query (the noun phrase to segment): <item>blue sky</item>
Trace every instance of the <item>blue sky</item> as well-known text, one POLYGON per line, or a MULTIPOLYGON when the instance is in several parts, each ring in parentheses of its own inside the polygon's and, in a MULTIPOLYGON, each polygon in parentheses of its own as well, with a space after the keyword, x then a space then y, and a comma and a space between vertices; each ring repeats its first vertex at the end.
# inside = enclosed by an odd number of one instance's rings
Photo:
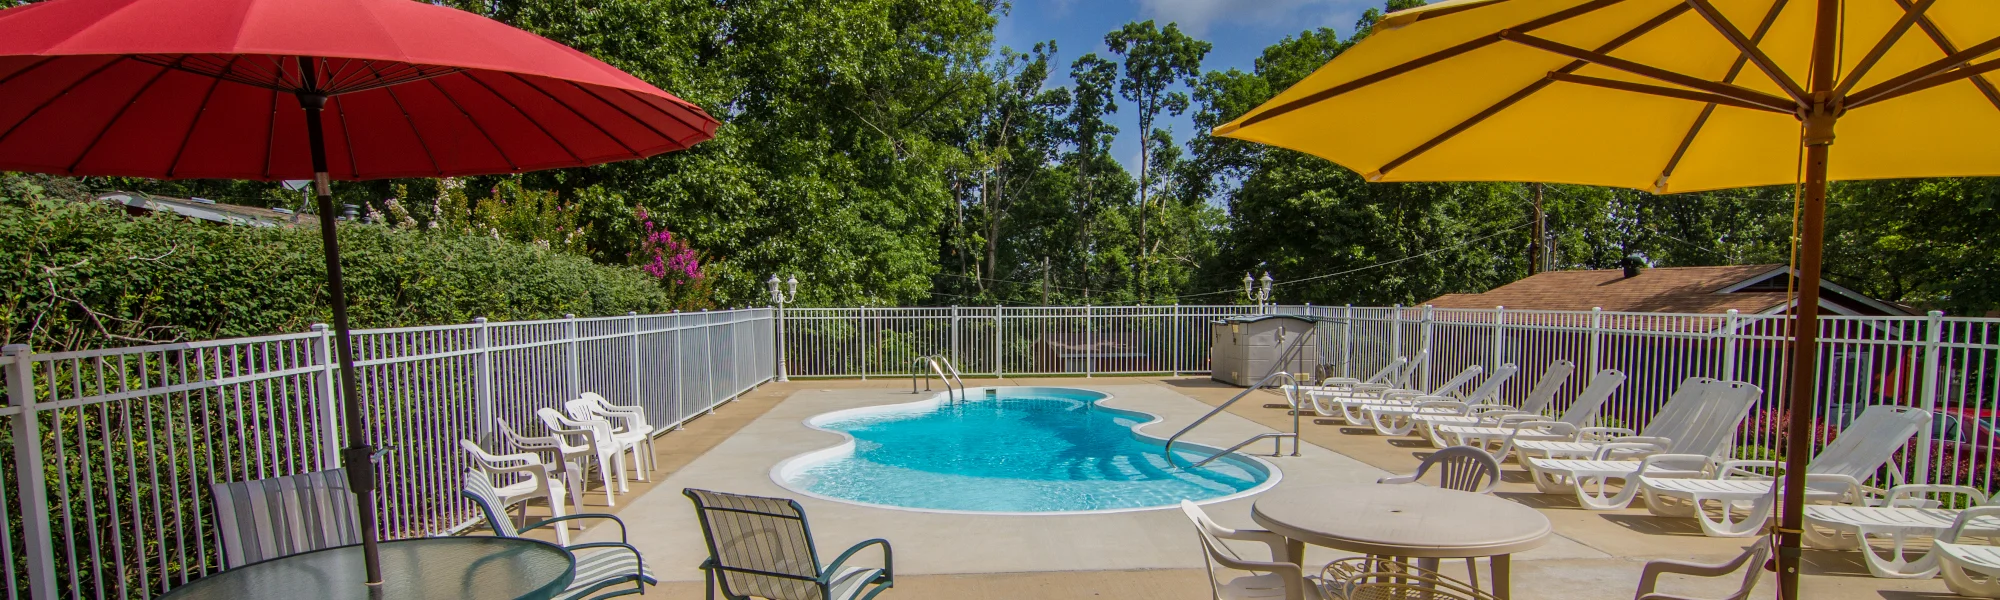
MULTIPOLYGON (((1381 0, 1014 0, 1012 12, 1001 19, 995 31, 998 43, 1024 52, 1036 43, 1053 39, 1057 42, 1059 68, 1053 68, 1052 85, 1068 85, 1068 64, 1089 51, 1111 57, 1103 42, 1104 35, 1128 22, 1152 19, 1161 24, 1176 22, 1192 36, 1213 44, 1202 70, 1250 69, 1264 47, 1306 30, 1330 25, 1344 36, 1352 33, 1353 24, 1365 9, 1383 4, 1381 0)), ((1127 101, 1119 100, 1121 111, 1111 118, 1121 131, 1112 149, 1115 157, 1136 173, 1139 135, 1136 118, 1127 101)), ((1155 126, 1169 126, 1180 142, 1198 134, 1188 114, 1164 119, 1155 126)))

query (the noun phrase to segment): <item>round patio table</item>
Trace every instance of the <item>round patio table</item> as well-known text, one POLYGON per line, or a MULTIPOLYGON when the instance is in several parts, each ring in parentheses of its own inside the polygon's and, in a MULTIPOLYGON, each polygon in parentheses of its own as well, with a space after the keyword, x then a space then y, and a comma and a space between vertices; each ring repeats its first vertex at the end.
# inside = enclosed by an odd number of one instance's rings
POLYGON ((384 582, 377 591, 364 584, 361 546, 351 545, 297 554, 218 572, 168 592, 162 600, 281 598, 340 600, 459 599, 511 598, 529 600, 547 600, 568 587, 574 576, 574 557, 555 544, 530 539, 491 537, 447 537, 384 541, 379 544, 384 582))
POLYGON ((1253 504, 1252 518, 1256 523, 1288 539, 1289 561, 1302 565, 1305 544, 1377 556, 1419 559, 1421 566, 1434 569, 1438 559, 1490 557, 1493 592, 1500 598, 1509 598, 1510 555, 1541 546, 1553 530, 1549 519, 1534 509, 1494 496, 1416 485, 1357 484, 1326 487, 1280 488, 1263 493, 1253 504))

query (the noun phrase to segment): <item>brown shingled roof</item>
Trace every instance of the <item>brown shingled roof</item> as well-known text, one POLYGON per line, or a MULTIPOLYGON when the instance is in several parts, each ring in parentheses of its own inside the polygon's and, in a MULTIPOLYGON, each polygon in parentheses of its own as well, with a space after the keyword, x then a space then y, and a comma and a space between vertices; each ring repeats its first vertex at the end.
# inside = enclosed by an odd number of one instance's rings
POLYGON ((1783 265, 1761 264, 1711 267, 1673 267, 1644 269, 1637 276, 1628 278, 1618 269, 1543 272, 1480 294, 1448 294, 1427 302, 1439 308, 1487 309, 1502 305, 1510 309, 1584 311, 1598 307, 1611 312, 1722 314, 1733 308, 1747 314, 1759 313, 1785 304, 1787 295, 1782 291, 1745 291, 1718 293, 1722 289, 1780 269, 1783 265))

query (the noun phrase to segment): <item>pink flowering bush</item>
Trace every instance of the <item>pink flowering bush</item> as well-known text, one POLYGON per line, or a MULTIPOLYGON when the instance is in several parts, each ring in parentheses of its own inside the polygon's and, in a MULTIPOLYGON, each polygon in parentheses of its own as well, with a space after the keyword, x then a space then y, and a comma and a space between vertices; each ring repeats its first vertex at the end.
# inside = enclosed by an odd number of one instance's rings
POLYGON ((679 284, 691 283, 703 278, 699 253, 687 245, 684 241, 678 240, 670 230, 657 226, 650 220, 644 220, 643 224, 644 234, 640 250, 643 269, 655 278, 679 284))

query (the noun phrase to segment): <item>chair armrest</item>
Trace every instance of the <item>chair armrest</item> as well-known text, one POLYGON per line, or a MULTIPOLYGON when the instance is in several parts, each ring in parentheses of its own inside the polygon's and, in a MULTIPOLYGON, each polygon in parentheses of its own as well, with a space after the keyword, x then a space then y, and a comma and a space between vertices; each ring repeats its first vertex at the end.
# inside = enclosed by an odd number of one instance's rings
POLYGON ((1613 442, 1599 445, 1593 452, 1591 460, 1614 460, 1611 456, 1615 453, 1635 453, 1641 458, 1648 455, 1660 452, 1665 449, 1657 445, 1648 443, 1613 442))
POLYGON ((1561 435, 1573 439, 1577 438, 1578 428, 1572 424, 1560 421, 1524 419, 1517 420, 1503 419, 1499 427, 1514 429, 1516 434, 1525 431, 1534 430, 1551 435, 1561 435))
POLYGON ((1850 475, 1833 473, 1806 473, 1806 484, 1810 486, 1815 483, 1830 482, 1840 484, 1847 488, 1843 501, 1849 504, 1860 506, 1866 504, 1866 489, 1858 479, 1850 475))
POLYGON ((1274 560, 1285 555, 1285 550, 1288 540, 1284 537, 1271 531, 1251 529, 1238 529, 1225 534, 1215 534, 1216 538, 1235 540, 1260 542, 1268 547, 1274 560))
POLYGON ((575 520, 588 519, 607 519, 618 524, 620 539, 620 543, 627 543, 626 526, 621 519, 614 515, 602 513, 580 513, 576 514, 550 518, 532 523, 522 528, 523 531, 542 527, 547 525, 575 520))
POLYGON ((1580 427, 1578 439, 1595 439, 1600 438, 1614 440, 1620 437, 1636 436, 1637 432, 1631 429, 1620 427, 1580 427))
POLYGON ((893 552, 887 539, 877 538, 861 542, 851 547, 827 564, 819 576, 819 583, 824 584, 830 583, 831 577, 837 574, 846 561, 853 557, 857 552, 869 546, 880 545, 883 557, 883 568, 886 575, 893 577, 893 552))
MULTIPOLYGON (((1712 457, 1696 454, 1650 454, 1641 459, 1641 467, 1638 473, 1642 475, 1648 470, 1656 466, 1664 468, 1676 468, 1680 470, 1708 470, 1713 464, 1712 457)), ((1606 444, 1609 446, 1617 444, 1606 444)))
POLYGON ((1729 478, 1736 476, 1753 479, 1769 479, 1783 470, 1783 465, 1775 461, 1769 460, 1740 459, 1724 461, 1720 464, 1716 474, 1717 479, 1729 478), (1762 473, 1749 471, 1753 468, 1770 469, 1771 473, 1762 473))
POLYGON ((1463 402, 1448 399, 1422 400, 1422 398, 1437 398, 1430 396, 1419 397, 1419 401, 1413 405, 1417 408, 1438 408, 1443 407, 1456 409, 1460 412, 1464 412, 1467 407, 1463 402))
POLYGON ((1891 507, 1933 508, 1939 505, 1938 501, 1912 497, 1927 494, 1963 494, 1973 499, 1975 506, 1988 504, 1990 498, 1983 490, 1966 486, 1935 484, 1906 484, 1891 488, 1887 493, 1885 505, 1891 507))
POLYGON ((1937 536, 1935 541, 1950 543, 1955 543, 1968 524, 1976 518, 1987 517, 2000 517, 2000 506, 1980 506, 1963 510, 1957 516, 1951 529, 1937 536))
POLYGON ((1411 474, 1405 475, 1386 477, 1378 479, 1377 484, 1405 484, 1417 482, 1417 475, 1411 474))

